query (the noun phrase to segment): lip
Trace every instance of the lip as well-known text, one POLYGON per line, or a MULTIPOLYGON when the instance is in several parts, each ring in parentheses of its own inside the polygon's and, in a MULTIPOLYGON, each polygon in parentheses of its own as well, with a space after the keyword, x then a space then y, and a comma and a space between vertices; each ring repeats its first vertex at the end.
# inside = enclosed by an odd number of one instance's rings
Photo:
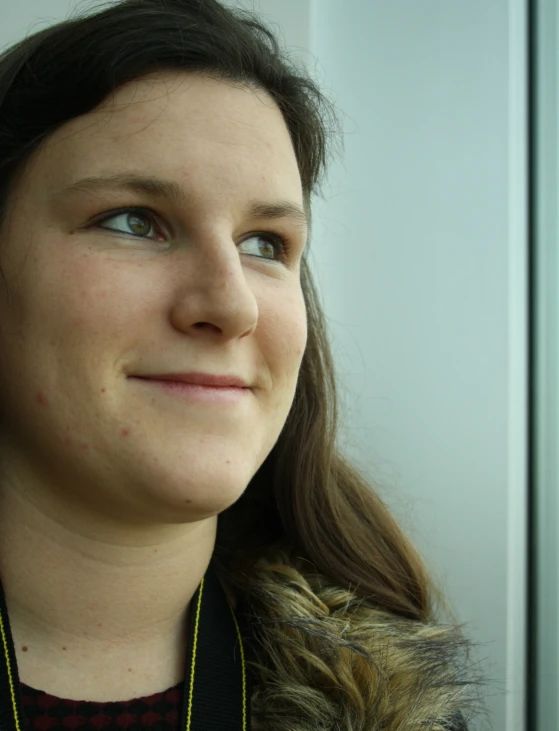
POLYGON ((208 404, 237 404, 244 401, 251 392, 251 388, 234 386, 210 386, 203 384, 197 384, 169 379, 134 377, 148 387, 168 396, 189 402, 200 402, 208 404))
POLYGON ((240 377, 233 375, 215 375, 199 372, 181 373, 151 374, 148 376, 134 376, 146 380, 163 381, 167 381, 194 385, 211 387, 238 388, 249 388, 249 385, 240 377))

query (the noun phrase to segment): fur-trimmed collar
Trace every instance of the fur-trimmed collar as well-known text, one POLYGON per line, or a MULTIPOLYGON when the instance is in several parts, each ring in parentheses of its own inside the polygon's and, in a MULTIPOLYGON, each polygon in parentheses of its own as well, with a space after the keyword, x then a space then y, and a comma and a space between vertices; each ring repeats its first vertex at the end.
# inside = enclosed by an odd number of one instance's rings
POLYGON ((252 587, 252 600, 246 616, 251 639, 248 657, 253 686, 251 713, 252 731, 466 731, 473 719, 488 718, 483 697, 484 678, 479 675, 471 654, 475 644, 465 636, 461 626, 417 622, 374 609, 367 600, 355 597, 342 606, 336 601, 340 594, 333 586, 311 587, 293 567, 286 567, 283 579, 262 573, 260 584, 252 587), (303 581, 286 584, 290 575, 303 581))

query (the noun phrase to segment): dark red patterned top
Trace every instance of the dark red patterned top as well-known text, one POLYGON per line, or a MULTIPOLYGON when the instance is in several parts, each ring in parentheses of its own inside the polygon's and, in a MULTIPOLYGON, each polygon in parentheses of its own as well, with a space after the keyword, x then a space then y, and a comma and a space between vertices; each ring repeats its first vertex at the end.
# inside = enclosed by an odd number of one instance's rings
POLYGON ((21 689, 28 731, 99 731, 117 729, 129 731, 179 731, 179 721, 184 681, 170 689, 143 698, 114 702, 79 701, 59 698, 21 683, 21 689))

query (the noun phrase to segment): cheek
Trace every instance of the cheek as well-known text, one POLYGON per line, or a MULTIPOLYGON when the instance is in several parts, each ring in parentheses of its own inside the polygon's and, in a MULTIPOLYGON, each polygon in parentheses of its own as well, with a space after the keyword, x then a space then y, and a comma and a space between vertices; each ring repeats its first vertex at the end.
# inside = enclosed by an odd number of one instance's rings
POLYGON ((261 341, 269 367, 277 385, 278 381, 289 388, 294 389, 307 341, 307 319, 305 305, 302 296, 295 294, 279 298, 261 314, 261 324, 262 330, 261 341))
MULTIPOLYGON (((38 256, 30 259, 19 278, 13 277, 11 307, 0 297, 0 314, 3 346, 9 353, 3 355, 0 376, 3 388, 12 378, 26 392, 44 391, 50 402, 54 394, 67 393, 73 388, 73 381, 85 373, 95 371, 95 359, 101 359, 113 339, 115 330, 126 331, 126 315, 117 297, 111 295, 110 272, 105 269, 100 273, 93 258, 68 256, 63 260, 55 246, 49 246, 54 253, 39 260, 38 256), (103 283, 96 287, 95 280, 103 283)), ((44 252, 49 250, 48 241, 44 252)))
POLYGON ((267 396, 266 411, 268 421, 266 434, 267 440, 263 447, 263 454, 268 454, 277 440, 284 426, 295 397, 300 368, 307 341, 307 320, 303 297, 290 299, 280 298, 281 307, 273 306, 264 312, 260 308, 260 332, 258 336, 258 346, 271 378, 271 390, 267 396))
POLYGON ((295 313, 293 325, 294 329, 294 351, 297 358, 298 366, 300 366, 305 350, 307 341, 308 327, 307 314, 306 307, 302 291, 299 290, 295 308, 295 313))
POLYGON ((61 348, 75 348, 79 351, 93 351, 100 354, 121 338, 125 341, 132 328, 138 324, 146 321, 148 305, 145 304, 146 278, 126 276, 125 268, 119 266, 120 262, 86 257, 77 257, 66 267, 68 271, 63 284, 54 287, 50 299, 52 304, 49 315, 52 330, 62 342, 61 348), (62 294, 58 297, 54 294, 55 288, 62 294))

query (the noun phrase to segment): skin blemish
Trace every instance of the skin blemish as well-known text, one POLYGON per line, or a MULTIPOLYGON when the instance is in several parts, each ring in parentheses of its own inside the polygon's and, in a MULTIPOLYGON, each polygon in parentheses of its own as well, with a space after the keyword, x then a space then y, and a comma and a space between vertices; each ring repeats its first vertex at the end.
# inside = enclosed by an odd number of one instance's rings
POLYGON ((22 649, 25 653, 26 652, 28 651, 28 647, 27 646, 23 646, 22 649))
POLYGON ((68 650, 67 649, 67 648, 63 646, 62 649, 64 651, 68 650))
POLYGON ((106 391, 105 387, 104 389, 103 387, 101 390, 101 393, 105 393, 106 391))
POLYGON ((122 433, 124 436, 128 436, 130 433, 130 428, 124 428, 122 429, 122 433))
POLYGON ((48 405, 48 400, 44 393, 41 391, 39 391, 36 396, 36 400, 40 405, 44 406, 48 405))

